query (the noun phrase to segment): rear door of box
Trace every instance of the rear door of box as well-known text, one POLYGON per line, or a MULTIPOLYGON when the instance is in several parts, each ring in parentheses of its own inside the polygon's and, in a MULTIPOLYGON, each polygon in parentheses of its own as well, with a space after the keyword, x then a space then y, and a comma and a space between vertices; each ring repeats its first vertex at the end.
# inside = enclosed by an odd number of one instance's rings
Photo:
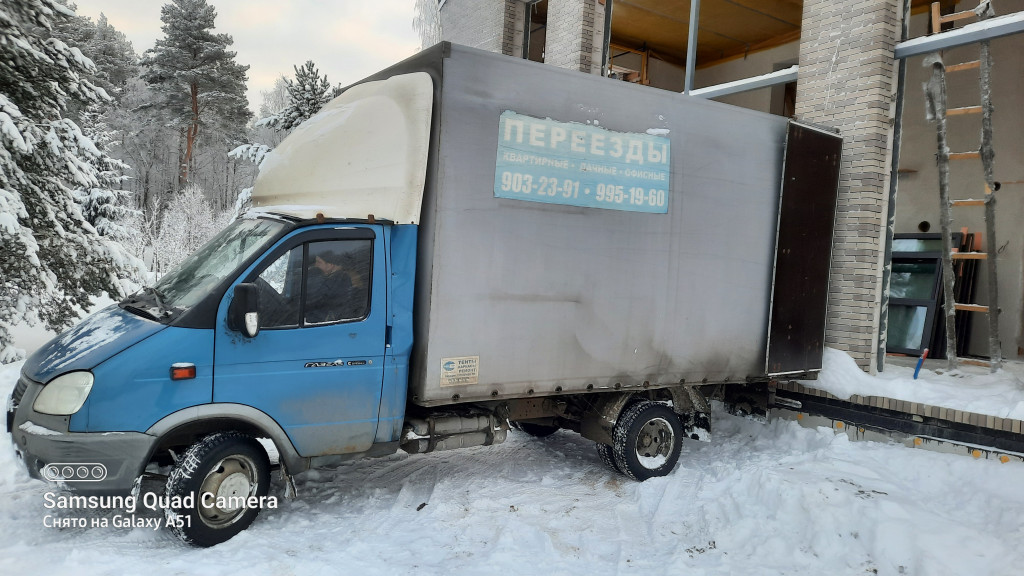
POLYGON ((770 376, 791 375, 815 372, 821 369, 824 344, 827 299, 842 147, 842 137, 826 130, 792 121, 789 125, 786 144, 771 302, 766 372, 770 376))

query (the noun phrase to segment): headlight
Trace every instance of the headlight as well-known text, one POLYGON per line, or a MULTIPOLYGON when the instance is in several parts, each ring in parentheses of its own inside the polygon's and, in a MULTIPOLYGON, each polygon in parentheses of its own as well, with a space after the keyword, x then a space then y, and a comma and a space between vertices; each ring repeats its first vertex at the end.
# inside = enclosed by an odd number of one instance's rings
POLYGON ((82 406, 90 393, 94 380, 93 375, 89 372, 70 372, 54 379, 44 386, 33 404, 33 409, 38 413, 53 415, 70 415, 76 413, 82 406))

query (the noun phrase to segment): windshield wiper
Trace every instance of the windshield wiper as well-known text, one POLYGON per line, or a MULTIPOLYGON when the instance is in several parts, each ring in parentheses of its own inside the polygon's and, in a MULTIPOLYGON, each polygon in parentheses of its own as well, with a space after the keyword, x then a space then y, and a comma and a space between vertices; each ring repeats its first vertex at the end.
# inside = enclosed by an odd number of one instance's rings
POLYGON ((143 292, 146 293, 151 294, 159 309, 164 313, 169 313, 169 311, 164 304, 164 295, 157 289, 154 287, 148 286, 143 288, 143 292))
POLYGON ((155 321, 159 321, 159 317, 151 312, 145 309, 141 308, 128 304, 124 305, 124 309, 137 315, 145 317, 155 321))
POLYGON ((152 295, 153 299, 156 304, 161 316, 168 317, 174 313, 173 309, 169 307, 164 303, 165 295, 154 287, 150 286, 143 288, 143 292, 152 295))
POLYGON ((165 295, 154 287, 145 287, 140 291, 135 293, 124 300, 121 304, 123 308, 133 312, 150 318, 159 321, 162 316, 164 318, 172 316, 175 311, 164 303, 165 295), (150 296, 156 306, 147 306, 144 308, 136 305, 143 302, 145 296, 150 296), (154 314, 151 310, 155 308, 158 313, 154 314))

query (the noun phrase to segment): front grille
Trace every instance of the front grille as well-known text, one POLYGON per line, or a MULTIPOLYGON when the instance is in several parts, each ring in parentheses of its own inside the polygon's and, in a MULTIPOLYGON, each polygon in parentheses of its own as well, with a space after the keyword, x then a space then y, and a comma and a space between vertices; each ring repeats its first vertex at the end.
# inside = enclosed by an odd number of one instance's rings
POLYGON ((14 406, 19 405, 22 398, 23 398, 24 394, 27 389, 29 382, 25 377, 21 377, 18 382, 14 391, 12 395, 12 402, 14 406))

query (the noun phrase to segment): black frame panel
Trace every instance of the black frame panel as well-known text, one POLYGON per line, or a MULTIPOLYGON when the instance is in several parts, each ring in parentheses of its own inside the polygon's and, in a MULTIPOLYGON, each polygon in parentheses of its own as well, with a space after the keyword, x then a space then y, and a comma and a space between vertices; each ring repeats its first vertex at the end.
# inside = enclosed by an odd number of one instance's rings
MULTIPOLYGON (((941 249, 933 251, 898 251, 894 249, 892 255, 891 266, 901 262, 911 263, 916 262, 933 262, 936 267, 936 274, 929 297, 924 299, 894 297, 890 294, 888 305, 890 312, 890 319, 887 326, 887 330, 892 330, 892 318, 891 311, 894 306, 926 307, 926 315, 921 340, 918 346, 913 348, 893 345, 887 336, 886 347, 886 353, 898 353, 918 356, 922 354, 925 348, 929 347, 935 332, 936 315, 941 308, 942 280, 941 249)), ((893 236, 894 241, 903 240, 936 240, 941 241, 941 233, 898 233, 893 236)), ((954 246, 960 246, 962 234, 955 232, 952 236, 952 242, 954 246)), ((893 280, 890 275, 890 287, 893 280)))
POLYGON ((779 214, 766 366, 766 372, 769 376, 820 370, 822 366, 828 289, 843 139, 837 134, 816 127, 790 122, 787 135, 779 214))

